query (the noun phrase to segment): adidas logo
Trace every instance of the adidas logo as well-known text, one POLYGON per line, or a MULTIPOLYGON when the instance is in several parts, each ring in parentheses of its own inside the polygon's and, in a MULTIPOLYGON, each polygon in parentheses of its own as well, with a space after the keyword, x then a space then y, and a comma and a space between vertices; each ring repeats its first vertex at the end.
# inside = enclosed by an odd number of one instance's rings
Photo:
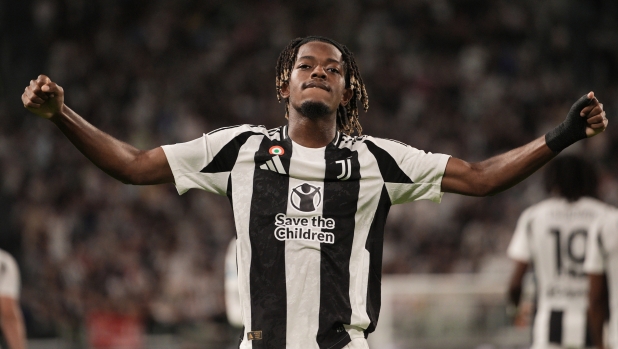
POLYGON ((281 174, 287 174, 280 159, 278 155, 274 156, 273 156, 271 160, 266 161, 266 163, 260 166, 260 169, 273 171, 274 172, 281 174))

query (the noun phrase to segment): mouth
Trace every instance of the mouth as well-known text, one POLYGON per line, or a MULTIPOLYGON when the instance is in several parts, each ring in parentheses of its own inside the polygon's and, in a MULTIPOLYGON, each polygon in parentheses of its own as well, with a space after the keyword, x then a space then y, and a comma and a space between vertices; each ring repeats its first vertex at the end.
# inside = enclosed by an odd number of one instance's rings
POLYGON ((315 81, 309 81, 304 84, 303 85, 303 89, 316 88, 322 89, 328 92, 332 91, 331 90, 329 86, 325 84, 315 81))

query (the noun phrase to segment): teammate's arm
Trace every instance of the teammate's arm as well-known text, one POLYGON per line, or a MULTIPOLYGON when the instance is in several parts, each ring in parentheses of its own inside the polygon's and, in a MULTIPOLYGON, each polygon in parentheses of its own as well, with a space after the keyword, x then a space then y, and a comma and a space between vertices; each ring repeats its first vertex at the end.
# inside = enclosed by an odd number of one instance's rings
POLYGON ((509 301, 515 308, 519 306, 520 301, 523 287, 523 281, 526 271, 528 267, 528 263, 521 261, 515 261, 515 267, 511 275, 511 278, 509 284, 508 295, 509 301))
POLYGON ((592 91, 575 103, 571 109, 565 121, 546 135, 518 148, 478 163, 470 163, 453 157, 449 159, 442 182, 442 191, 475 196, 485 196, 495 194, 511 187, 529 176, 553 158, 562 150, 571 144, 581 139, 593 136, 604 131, 608 123, 603 107, 594 96, 592 91))
POLYGON ((3 334, 10 349, 26 349, 26 336, 22 313, 17 300, 13 298, 4 296, 0 296, 0 324, 3 334))
POLYGON ((22 95, 22 102, 29 111, 53 122, 77 148, 81 152, 98 167, 113 177, 125 183, 142 185, 174 182, 174 178, 166 157, 161 147, 146 151, 140 150, 101 131, 92 125, 64 104, 64 92, 62 87, 53 82, 46 75, 40 75, 36 80, 32 80, 22 95))
POLYGON ((595 274, 589 273, 589 306, 588 310, 589 324, 589 329, 593 342, 598 349, 604 349, 605 347, 603 341, 603 330, 605 321, 608 316, 608 295, 607 282, 605 274, 595 274))

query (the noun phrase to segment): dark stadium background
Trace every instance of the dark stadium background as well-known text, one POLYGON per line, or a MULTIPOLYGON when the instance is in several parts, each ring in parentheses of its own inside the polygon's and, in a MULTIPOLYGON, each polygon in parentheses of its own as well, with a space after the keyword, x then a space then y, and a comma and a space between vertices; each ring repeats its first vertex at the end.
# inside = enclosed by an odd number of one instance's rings
MULTIPOLYGON (((528 142, 562 121, 573 101, 593 89, 607 110, 610 125, 606 134, 568 149, 596 161, 602 173, 602 199, 618 205, 617 128, 613 119, 618 108, 618 1, 560 0, 547 1, 465 0, 242 1, 82 0, 1 0, 0 11, 0 246, 17 257, 23 277, 22 302, 30 338, 64 338, 76 348, 84 345, 85 320, 91 312, 103 310, 140 315, 148 333, 181 333, 197 342, 224 343, 229 335, 223 303, 223 259, 227 244, 234 234, 228 199, 195 191, 179 197, 173 186, 133 187, 116 182, 92 165, 51 124, 26 112, 19 98, 29 81, 43 72, 66 89, 66 103, 100 129, 143 149, 190 140, 218 127, 246 123, 275 127, 285 122, 283 108, 276 100, 274 70, 277 56, 292 37, 324 34, 345 44, 354 52, 370 98, 369 112, 360 116, 366 134, 396 139, 426 151, 447 153, 468 160, 479 160, 528 142)), ((481 199, 446 195, 440 205, 423 202, 393 207, 385 236, 384 270, 385 274, 480 273, 492 257, 503 257, 517 217, 525 207, 545 197, 537 174, 507 192, 481 199)))

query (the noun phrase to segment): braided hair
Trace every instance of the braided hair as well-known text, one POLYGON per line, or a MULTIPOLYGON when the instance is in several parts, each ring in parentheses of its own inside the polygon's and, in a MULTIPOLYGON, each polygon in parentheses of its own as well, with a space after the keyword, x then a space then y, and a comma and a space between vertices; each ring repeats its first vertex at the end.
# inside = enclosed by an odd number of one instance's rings
MULTIPOLYGON (((367 92, 354 58, 352 52, 345 46, 329 38, 318 36, 309 36, 304 38, 297 38, 292 40, 280 54, 276 66, 276 91, 279 102, 282 100, 281 91, 283 85, 289 82, 291 72, 297 56, 299 48, 306 43, 316 41, 324 42, 334 46, 342 53, 343 66, 345 73, 345 88, 351 88, 353 94, 349 103, 345 106, 340 105, 337 111, 337 129, 342 132, 349 135, 356 131, 360 136, 362 133, 362 127, 359 122, 358 99, 363 105, 363 110, 368 111, 369 103, 367 92)), ((288 118, 289 106, 289 100, 285 98, 285 104, 286 118, 288 118)))

